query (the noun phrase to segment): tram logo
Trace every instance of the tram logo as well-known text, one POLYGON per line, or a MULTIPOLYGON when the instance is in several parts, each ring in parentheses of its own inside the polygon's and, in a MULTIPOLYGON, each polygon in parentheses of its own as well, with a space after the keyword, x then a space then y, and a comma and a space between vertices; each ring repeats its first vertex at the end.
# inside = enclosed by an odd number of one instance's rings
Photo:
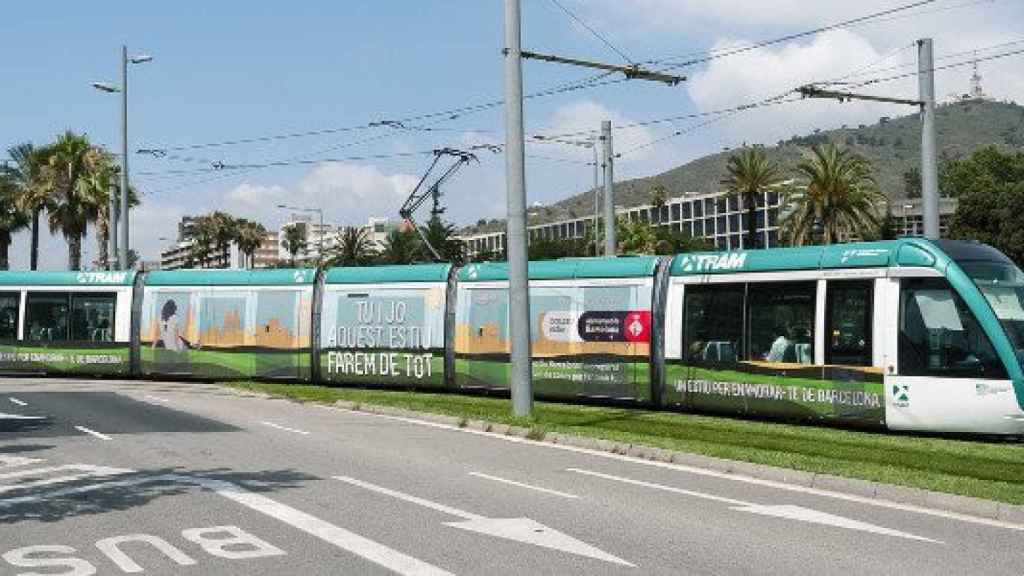
POLYGON ((76 281, 80 284, 118 284, 123 283, 126 277, 127 273, 123 272, 79 272, 76 277, 76 281))
POLYGON ((894 400, 893 402, 894 406, 902 408, 909 407, 910 401, 910 384, 895 384, 893 387, 893 396, 894 400))
POLYGON ((747 257, 747 252, 737 252, 718 255, 714 254, 696 255, 682 255, 681 268, 683 272, 703 272, 725 270, 736 270, 744 267, 747 257))

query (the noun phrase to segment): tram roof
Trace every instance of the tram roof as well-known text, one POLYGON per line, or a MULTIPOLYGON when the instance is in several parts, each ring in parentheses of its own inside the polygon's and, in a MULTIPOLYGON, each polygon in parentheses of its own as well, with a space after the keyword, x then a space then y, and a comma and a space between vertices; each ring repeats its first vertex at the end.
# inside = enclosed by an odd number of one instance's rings
POLYGON ((352 284, 438 282, 443 283, 447 281, 451 268, 451 264, 420 264, 418 265, 399 265, 356 267, 346 267, 332 268, 326 271, 325 276, 326 284, 352 284))
POLYGON ((133 284, 136 273, 135 271, 126 271, 76 272, 72 271, 58 272, 18 271, 2 271, 0 275, 0 286, 82 286, 86 285, 129 286, 133 284))
POLYGON ((906 238, 896 240, 839 244, 820 246, 731 251, 725 252, 701 252, 680 254, 673 261, 670 273, 674 276, 752 272, 895 267, 935 267, 949 261, 949 256, 943 249, 952 246, 982 246, 973 242, 943 241, 939 244, 923 238, 906 238))
POLYGON ((146 286, 270 286, 305 285, 314 284, 316 277, 316 269, 274 269, 252 270, 197 270, 156 271, 147 273, 145 280, 146 286))
MULTIPOLYGON (((529 262, 528 270, 530 280, 580 279, 648 277, 653 275, 660 257, 654 256, 626 256, 614 258, 570 258, 555 260, 529 262)), ((502 281, 508 279, 508 264, 503 262, 469 264, 459 270, 459 281, 465 282, 482 281, 502 281)))

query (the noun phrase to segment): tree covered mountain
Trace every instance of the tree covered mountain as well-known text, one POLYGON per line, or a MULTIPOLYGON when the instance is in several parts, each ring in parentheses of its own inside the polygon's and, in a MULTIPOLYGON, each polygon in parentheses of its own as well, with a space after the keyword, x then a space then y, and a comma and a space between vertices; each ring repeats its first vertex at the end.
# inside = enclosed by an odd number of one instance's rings
MULTIPOLYGON (((914 194, 913 173, 920 165, 920 116, 916 114, 895 118, 884 117, 869 125, 850 126, 801 136, 794 136, 773 146, 763 146, 769 159, 778 161, 789 174, 801 156, 810 146, 831 141, 841 146, 850 148, 870 161, 882 191, 891 199, 899 199, 914 194)), ((942 105, 937 108, 937 139, 941 160, 965 158, 979 148, 990 145, 1019 150, 1024 149, 1024 107, 1011 103, 972 100, 942 105)), ((721 190, 728 160, 735 150, 724 151, 702 157, 657 175, 618 182, 615 187, 617 205, 625 207, 651 203, 652 191, 660 184, 667 189, 670 198, 690 193, 707 193, 721 190)), ((531 211, 530 225, 593 214, 593 194, 592 190, 531 211)), ((465 228, 463 234, 501 230, 505 224, 500 219, 465 228)))

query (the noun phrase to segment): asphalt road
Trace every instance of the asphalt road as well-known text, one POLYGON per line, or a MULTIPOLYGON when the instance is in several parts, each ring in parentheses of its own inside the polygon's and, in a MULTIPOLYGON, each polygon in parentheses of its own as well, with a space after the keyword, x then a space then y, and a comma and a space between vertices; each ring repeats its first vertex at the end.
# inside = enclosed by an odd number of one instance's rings
POLYGON ((1024 574, 1023 527, 941 513, 834 497, 814 491, 577 449, 542 444, 439 425, 237 394, 214 386, 192 384, 1 379, 0 384, 0 574, 436 574, 1024 574))

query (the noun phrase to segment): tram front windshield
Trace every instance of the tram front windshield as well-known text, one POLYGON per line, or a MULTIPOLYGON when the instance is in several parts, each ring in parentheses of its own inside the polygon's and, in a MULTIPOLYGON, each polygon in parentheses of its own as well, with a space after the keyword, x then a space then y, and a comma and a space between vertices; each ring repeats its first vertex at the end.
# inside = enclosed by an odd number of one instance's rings
POLYGON ((963 269, 973 280, 987 300, 1007 334, 1016 351, 1018 361, 1024 369, 1024 273, 1016 266, 1010 262, 968 261, 959 263, 963 269))

